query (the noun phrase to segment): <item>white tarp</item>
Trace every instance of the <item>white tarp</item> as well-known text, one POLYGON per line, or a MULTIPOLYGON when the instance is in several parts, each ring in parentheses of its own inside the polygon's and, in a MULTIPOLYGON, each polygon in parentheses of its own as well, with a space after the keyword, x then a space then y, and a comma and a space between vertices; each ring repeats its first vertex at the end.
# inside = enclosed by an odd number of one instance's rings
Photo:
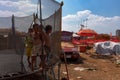
POLYGON ((120 43, 118 43, 110 41, 106 41, 104 42, 99 42, 95 43, 95 49, 97 54, 108 55, 113 54, 120 55, 120 43))

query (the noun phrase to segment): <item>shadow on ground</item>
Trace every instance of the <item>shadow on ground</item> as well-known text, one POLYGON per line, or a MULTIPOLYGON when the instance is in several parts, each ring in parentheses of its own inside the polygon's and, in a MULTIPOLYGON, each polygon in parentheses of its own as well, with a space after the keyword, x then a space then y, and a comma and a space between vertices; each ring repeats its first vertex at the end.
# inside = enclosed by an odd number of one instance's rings
POLYGON ((112 59, 114 57, 111 55, 90 55, 91 58, 98 59, 112 59))
MULTIPOLYGON (((80 57, 76 60, 69 59, 65 59, 67 60, 67 64, 83 64, 84 63, 84 59, 85 61, 86 59, 82 57, 80 57)), ((65 61, 62 61, 63 64, 65 61)))

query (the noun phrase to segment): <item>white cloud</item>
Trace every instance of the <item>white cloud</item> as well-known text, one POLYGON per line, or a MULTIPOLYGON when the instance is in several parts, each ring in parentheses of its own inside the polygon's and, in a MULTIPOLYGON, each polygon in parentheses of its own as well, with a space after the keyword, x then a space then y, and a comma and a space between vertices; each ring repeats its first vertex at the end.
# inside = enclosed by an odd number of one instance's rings
POLYGON ((63 19, 63 26, 62 30, 67 30, 75 32, 78 32, 80 28, 80 24, 84 24, 86 26, 87 24, 87 28, 93 29, 94 30, 99 33, 108 33, 108 35, 111 31, 114 35, 116 30, 116 29, 120 29, 120 16, 106 17, 93 14, 92 13, 90 10, 85 10, 83 11, 78 11, 76 14, 64 16, 63 19), (87 21, 84 20, 88 19, 87 20, 87 21))
MULTIPOLYGON (((0 14, 0 16, 7 15, 9 13, 11 13, 9 14, 13 13, 17 15, 22 14, 21 17, 23 15, 30 14, 36 11, 37 5, 32 3, 30 0, 16 0, 18 1, 10 0, 0 0, 0 5, 5 7, 8 8, 6 7, 13 9, 11 8, 15 8, 17 10, 15 11, 10 11, 6 10, 8 11, 4 10, 1 10, 1 13, 5 13, 6 14, 1 15, 3 14, 0 14), (9 12, 7 13, 5 12, 9 12)), ((3 7, 3 9, 4 9, 4 8, 3 7)))
POLYGON ((36 4, 33 4, 28 0, 24 1, 18 1, 18 9, 21 11, 28 12, 32 12, 36 10, 37 6, 36 4))
POLYGON ((18 10, 18 12, 14 12, 6 10, 7 11, 1 11, 0 9, 0 16, 3 17, 8 17, 13 15, 14 14, 16 16, 27 16, 27 14, 23 12, 19 12, 18 10))
POLYGON ((64 17, 63 16, 63 20, 67 21, 71 21, 72 20, 73 22, 73 18, 75 20, 80 20, 82 17, 83 19, 87 17, 91 14, 91 11, 87 10, 83 10, 85 11, 80 11, 73 15, 68 15, 64 17))
MULTIPOLYGON (((120 29, 120 16, 107 17, 93 14, 92 11, 88 10, 83 10, 85 11, 79 11, 75 14, 70 14, 66 16, 63 17, 63 25, 62 29, 65 30, 73 31, 75 32, 79 31, 80 27, 80 24, 83 23, 86 25, 87 23, 88 28, 93 29, 99 33, 108 33, 108 35, 111 31, 114 35, 115 34, 115 30, 118 29, 120 29), (85 20, 88 19, 86 24, 84 21, 85 20)), ((29 14, 31 14, 36 11, 37 6, 35 5, 37 4, 32 3, 31 0, 0 0, 0 8, 4 8, 3 9, 0 10, 0 17, 4 17, 11 16, 13 13, 16 16, 25 16, 29 14), (6 10, 5 8, 15 9, 17 10, 6 10)))

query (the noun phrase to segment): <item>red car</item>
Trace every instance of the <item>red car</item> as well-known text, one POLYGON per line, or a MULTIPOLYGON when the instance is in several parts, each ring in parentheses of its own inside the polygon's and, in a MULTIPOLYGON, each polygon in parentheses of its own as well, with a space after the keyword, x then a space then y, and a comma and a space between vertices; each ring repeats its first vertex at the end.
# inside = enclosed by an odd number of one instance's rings
POLYGON ((61 43, 63 44, 62 47, 62 51, 60 55, 60 58, 63 62, 64 58, 74 60, 78 60, 80 56, 79 53, 78 48, 73 45, 73 44, 66 42, 65 43, 61 43))

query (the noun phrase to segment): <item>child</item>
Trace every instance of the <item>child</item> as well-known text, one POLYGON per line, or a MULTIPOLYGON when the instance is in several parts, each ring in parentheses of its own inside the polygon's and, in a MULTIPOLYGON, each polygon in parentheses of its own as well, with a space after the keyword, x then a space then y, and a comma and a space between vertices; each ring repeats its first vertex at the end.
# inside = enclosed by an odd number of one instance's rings
POLYGON ((32 52, 33 42, 32 33, 33 31, 30 27, 28 30, 28 35, 26 37, 26 41, 25 39, 26 43, 26 50, 27 60, 30 67, 31 64, 31 60, 30 62, 32 52))

